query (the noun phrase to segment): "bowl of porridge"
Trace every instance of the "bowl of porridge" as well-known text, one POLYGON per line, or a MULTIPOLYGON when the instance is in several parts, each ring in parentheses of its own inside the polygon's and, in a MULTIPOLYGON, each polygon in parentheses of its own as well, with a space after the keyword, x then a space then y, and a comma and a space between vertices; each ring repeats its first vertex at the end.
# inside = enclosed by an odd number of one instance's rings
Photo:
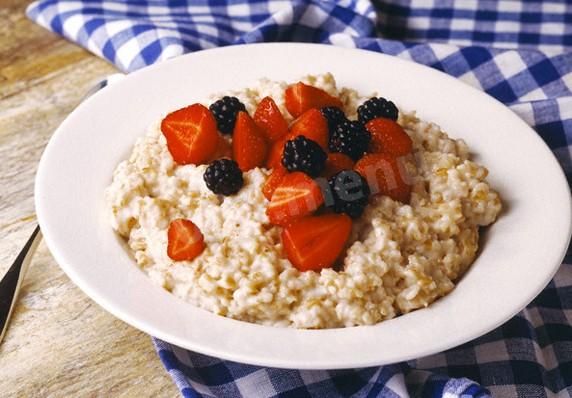
POLYGON ((55 133, 41 160, 36 186, 38 216, 49 247, 59 264, 78 286, 111 313, 142 330, 184 348, 237 361, 270 366, 317 369, 376 365, 414 358, 455 346, 489 331, 519 311, 539 293, 557 269, 570 237, 570 200, 567 184, 555 159, 533 130, 500 103, 452 78, 419 65, 370 52, 307 44, 267 44, 242 46, 200 52, 147 68, 102 91, 78 107, 55 133))

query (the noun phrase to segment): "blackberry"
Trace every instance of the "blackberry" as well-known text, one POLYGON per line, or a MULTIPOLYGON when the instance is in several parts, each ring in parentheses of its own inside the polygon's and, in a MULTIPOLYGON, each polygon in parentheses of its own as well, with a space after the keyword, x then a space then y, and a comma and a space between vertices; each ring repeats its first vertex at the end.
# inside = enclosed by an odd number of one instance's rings
POLYGON ((327 155, 323 149, 314 141, 309 139, 302 135, 290 140, 285 143, 282 158, 282 164, 289 172, 300 171, 305 173, 312 177, 316 177, 323 171, 327 157, 327 155))
POLYGON ((320 109, 320 111, 327 121, 329 131, 332 132, 338 124, 342 122, 347 120, 346 116, 340 108, 336 107, 325 107, 320 109))
POLYGON ((394 103, 385 99, 381 97, 372 97, 357 108, 358 120, 364 125, 371 120, 379 117, 386 118, 396 121, 398 117, 398 110, 394 103))
POLYGON ((347 155, 355 161, 361 158, 368 148, 371 139, 371 135, 362 124, 356 121, 352 121, 346 120, 346 121, 339 123, 330 135, 329 142, 329 148, 331 152, 339 152, 347 155))
POLYGON ((246 111, 245 105, 240 102, 238 98, 229 96, 225 96, 209 106, 209 109, 215 118, 217 125, 219 131, 224 134, 232 134, 236 119, 237 113, 240 111, 246 111))
POLYGON ((370 190, 366 180, 357 172, 352 170, 343 170, 331 177, 328 181, 328 191, 325 195, 326 206, 332 209, 337 213, 344 213, 353 218, 357 218, 361 216, 368 202, 370 190))
POLYGON ((233 160, 223 158, 223 159, 216 160, 209 164, 203 176, 205 183, 210 190, 216 194, 221 194, 227 196, 234 194, 240 190, 243 185, 243 178, 242 173, 237 163, 233 160))

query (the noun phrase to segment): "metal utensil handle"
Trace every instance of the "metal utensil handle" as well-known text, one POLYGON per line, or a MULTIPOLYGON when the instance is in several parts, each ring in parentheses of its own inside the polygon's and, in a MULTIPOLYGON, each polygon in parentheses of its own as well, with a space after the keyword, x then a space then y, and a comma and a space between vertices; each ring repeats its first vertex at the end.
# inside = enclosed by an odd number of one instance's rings
POLYGON ((19 254, 16 259, 0 282, 0 342, 2 341, 17 298, 17 294, 19 290, 33 255, 38 245, 41 240, 42 236, 39 226, 36 226, 35 230, 19 254))

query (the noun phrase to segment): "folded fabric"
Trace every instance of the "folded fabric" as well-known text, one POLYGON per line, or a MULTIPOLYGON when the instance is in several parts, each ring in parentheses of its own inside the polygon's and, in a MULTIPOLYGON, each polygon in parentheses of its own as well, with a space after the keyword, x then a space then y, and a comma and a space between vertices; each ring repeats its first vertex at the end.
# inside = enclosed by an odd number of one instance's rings
MULTIPOLYGON (((321 1, 220 0, 200 1, 87 0, 83 1, 42 0, 29 5, 28 15, 39 24, 68 38, 127 72, 188 52, 224 45, 270 41, 296 41, 325 43, 386 53, 436 68, 488 93, 511 108, 537 131, 553 151, 571 182, 572 174, 572 5, 565 2, 550 1, 402 0, 372 2, 365 0, 321 1)), ((162 361, 185 397, 402 397, 411 396, 438 397, 535 396, 572 395, 572 256, 568 255, 553 281, 526 309, 497 329, 478 339, 442 353, 405 363, 373 368, 329 371, 306 371, 265 368, 226 361, 187 351, 156 339, 155 344, 162 361)))

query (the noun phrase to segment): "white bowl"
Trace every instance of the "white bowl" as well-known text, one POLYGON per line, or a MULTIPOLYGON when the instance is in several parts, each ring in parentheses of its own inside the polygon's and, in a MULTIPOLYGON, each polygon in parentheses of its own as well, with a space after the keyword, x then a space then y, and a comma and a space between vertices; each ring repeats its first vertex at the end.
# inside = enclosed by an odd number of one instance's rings
POLYGON ((146 68, 101 91, 83 103, 63 122, 50 141, 41 159, 36 181, 36 204, 39 221, 48 246, 60 266, 83 291, 108 311, 128 323, 154 336, 190 350, 239 362, 276 367, 308 369, 327 369, 371 366, 407 360, 441 351, 478 337, 506 321, 529 303, 551 279, 559 266, 568 244, 571 230, 570 192, 563 173, 552 154, 535 132, 506 107, 487 95, 435 70, 410 62, 372 52, 309 44, 257 44, 202 51, 146 68), (309 73, 315 74, 332 71, 340 86, 352 87, 365 94, 376 91, 408 110, 417 110, 420 117, 437 123, 453 137, 466 139, 475 159, 490 169, 489 182, 500 194, 504 204, 502 215, 481 240, 482 249, 477 259, 452 293, 428 307, 373 326, 323 330, 302 330, 269 327, 228 319, 194 307, 153 284, 134 263, 121 239, 112 230, 104 214, 104 191, 117 164, 128 156, 135 141, 149 125, 163 114, 206 97, 211 93, 247 87, 261 77, 291 81, 309 73))

